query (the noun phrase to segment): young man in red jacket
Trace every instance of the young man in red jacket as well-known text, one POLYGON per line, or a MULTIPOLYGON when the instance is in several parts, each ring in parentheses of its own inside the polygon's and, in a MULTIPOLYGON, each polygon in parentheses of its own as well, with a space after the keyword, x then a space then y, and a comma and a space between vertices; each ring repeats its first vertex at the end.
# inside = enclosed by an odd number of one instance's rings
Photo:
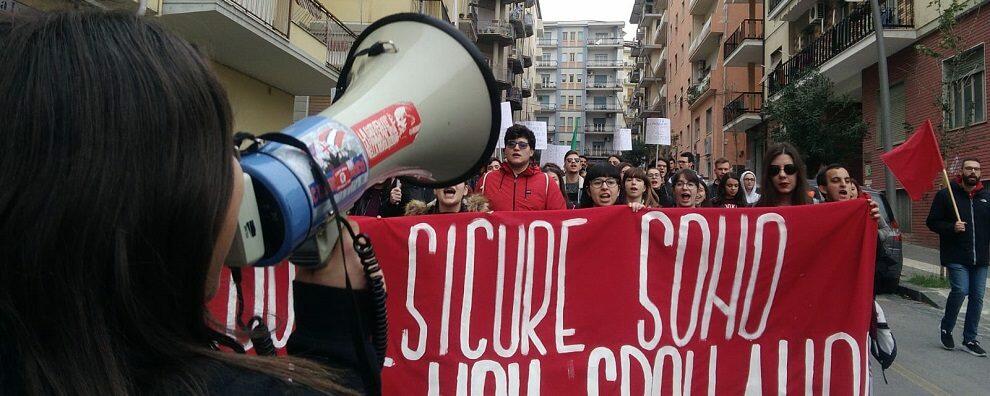
POLYGON ((502 163, 500 169, 487 172, 479 183, 481 192, 490 201, 490 208, 495 211, 558 210, 567 208, 557 182, 541 171, 539 167, 530 162, 535 150, 535 134, 523 125, 515 125, 507 129, 505 136, 505 147, 503 151, 506 161, 502 163))

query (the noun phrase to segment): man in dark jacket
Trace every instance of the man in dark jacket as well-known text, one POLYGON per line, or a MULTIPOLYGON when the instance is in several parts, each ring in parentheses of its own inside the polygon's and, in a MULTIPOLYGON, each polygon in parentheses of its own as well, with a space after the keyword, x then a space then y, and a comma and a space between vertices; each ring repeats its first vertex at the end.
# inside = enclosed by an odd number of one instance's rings
POLYGON ((963 346, 966 351, 978 356, 986 356, 986 352, 976 339, 986 284, 988 264, 990 257, 990 195, 980 180, 981 173, 980 162, 975 159, 963 160, 962 174, 957 177, 956 182, 950 183, 958 212, 957 217, 947 189, 939 190, 934 199, 926 223, 929 228, 940 236, 940 262, 948 271, 951 288, 941 325, 941 341, 945 349, 951 350, 956 348, 951 333, 963 301, 968 297, 968 302, 963 331, 963 346))

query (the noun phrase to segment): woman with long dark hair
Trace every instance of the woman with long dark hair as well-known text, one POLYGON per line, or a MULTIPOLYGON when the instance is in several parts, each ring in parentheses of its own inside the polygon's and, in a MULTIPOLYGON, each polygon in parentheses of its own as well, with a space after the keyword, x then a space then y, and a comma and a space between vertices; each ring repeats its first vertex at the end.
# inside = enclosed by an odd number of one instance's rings
MULTIPOLYGON (((225 92, 208 62, 191 45, 151 21, 124 13, 48 13, 29 19, 0 19, 0 116, 4 121, 0 144, 0 303, 0 393, 117 395, 141 393, 186 394, 353 393, 342 383, 349 373, 336 374, 323 365, 297 357, 263 357, 219 351, 218 344, 233 345, 204 306, 217 289, 220 270, 235 233, 243 181, 232 143, 232 112, 225 92)), ((339 252, 324 270, 298 269, 294 288, 296 329, 286 349, 343 368, 354 367, 355 348, 347 329, 354 324, 349 296, 343 289, 343 268, 339 252)), ((353 249, 346 248, 355 289, 365 289, 365 278, 353 249)))
POLYGON ((764 158, 765 170, 760 191, 761 195, 760 199, 755 206, 760 207, 771 207, 805 205, 811 203, 807 194, 808 188, 805 165, 798 151, 790 144, 785 142, 773 145, 768 150, 764 158))
POLYGON ((674 185, 674 194, 675 206, 679 208, 693 208, 701 206, 701 198, 703 193, 701 191, 705 189, 703 181, 695 171, 688 169, 684 169, 677 172, 673 175, 674 185))
POLYGON ((646 172, 641 168, 631 167, 623 175, 622 183, 623 187, 623 197, 625 202, 631 206, 636 203, 642 207, 653 208, 659 208, 660 206, 656 194, 650 186, 650 180, 646 172))
POLYGON ((620 193, 621 176, 618 168, 605 162, 605 164, 592 165, 588 170, 585 177, 585 190, 583 195, 584 201, 581 206, 583 208, 598 207, 602 207, 614 205, 619 201, 620 193))
POLYGON ((745 195, 742 190, 742 183, 739 177, 734 172, 729 172, 722 177, 717 185, 716 194, 713 200, 713 206, 721 208, 740 208, 748 206, 745 195))

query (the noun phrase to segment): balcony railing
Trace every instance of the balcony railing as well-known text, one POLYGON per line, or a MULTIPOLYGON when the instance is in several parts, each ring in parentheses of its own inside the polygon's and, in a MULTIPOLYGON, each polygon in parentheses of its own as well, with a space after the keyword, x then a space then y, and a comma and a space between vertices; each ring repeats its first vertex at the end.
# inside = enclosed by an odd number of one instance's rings
POLYGON ((758 114, 761 112, 763 103, 763 92, 744 92, 728 103, 724 108, 723 117, 724 125, 728 125, 734 120, 747 113, 753 113, 758 114))
POLYGON ((536 62, 536 67, 539 68, 556 68, 557 66, 557 61, 553 60, 540 60, 536 62))
MULTIPOLYGON (((871 10, 867 2, 856 9, 841 21, 829 28, 803 49, 785 62, 777 66, 768 76, 769 93, 772 97, 788 84, 797 80, 810 71, 817 68, 826 62, 849 48, 875 31, 875 26, 871 10)), ((882 4, 881 16, 884 27, 895 28, 913 28, 913 3, 908 1, 899 1, 894 9, 884 7, 886 3, 882 4)))
POLYGON ((612 132, 616 129, 614 125, 604 124, 585 124, 585 131, 593 133, 596 132, 612 132))
POLYGON ((291 11, 291 21, 305 29, 327 47, 328 53, 327 65, 339 73, 346 60, 348 53, 356 38, 356 34, 325 8, 322 4, 315 0, 294 0, 289 2, 291 11))
POLYGON ((540 46, 557 46, 557 41, 558 40, 554 39, 541 38, 537 40, 537 44, 540 46))
POLYGON ((592 81, 587 82, 587 88, 592 89, 622 89, 622 84, 614 81, 600 82, 592 81))
POLYGON ((287 38, 289 34, 290 15, 292 6, 292 0, 281 0, 266 2, 260 2, 248 0, 225 0, 227 3, 232 5, 287 38))
POLYGON ((743 41, 750 39, 763 40, 764 36, 764 21, 761 19, 745 19, 741 24, 726 40, 724 44, 723 56, 728 58, 743 41))
POLYGON ((558 107, 556 103, 539 103, 536 109, 537 111, 541 111, 550 112, 557 111, 558 107))
POLYGON ((566 111, 581 111, 584 109, 584 105, 579 103, 577 104, 564 104, 560 106, 560 109, 566 111))
POLYGON ((586 110, 591 111, 617 111, 621 110, 621 106, 617 104, 612 103, 606 104, 597 104, 591 103, 593 104, 586 104, 586 110))
POLYGON ((586 40, 589 46, 614 46, 623 44, 623 38, 613 37, 597 37, 586 40))
POLYGON ((710 87, 710 75, 705 75, 700 82, 691 85, 688 89, 688 104, 693 105, 710 87))
POLYGON ((576 69, 584 68, 584 62, 580 61, 562 61, 560 62, 559 63, 559 67, 562 68, 578 68, 576 69))
POLYGON ((539 90, 548 89, 556 89, 556 82, 552 81, 542 81, 540 82, 536 82, 535 85, 535 89, 539 90))
POLYGON ((587 61, 587 68, 597 67, 600 68, 621 67, 625 66, 624 65, 624 61, 618 60, 591 60, 587 61))
POLYGON ((514 40, 515 36, 513 28, 509 23, 498 20, 479 21, 478 34, 482 35, 498 36, 504 39, 514 40))

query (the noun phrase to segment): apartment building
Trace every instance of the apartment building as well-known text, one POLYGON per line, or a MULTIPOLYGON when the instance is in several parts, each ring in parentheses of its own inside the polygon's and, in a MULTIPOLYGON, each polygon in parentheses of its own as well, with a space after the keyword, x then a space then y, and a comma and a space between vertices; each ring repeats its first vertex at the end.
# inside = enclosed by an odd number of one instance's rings
MULTIPOLYGON (((868 125, 868 131, 862 142, 862 158, 850 159, 851 167, 866 186, 881 190, 885 188, 884 167, 879 157, 883 152, 878 130, 879 118, 877 56, 875 26, 882 25, 889 71, 890 113, 890 128, 894 146, 903 142, 912 130, 928 119, 952 138, 943 151, 950 169, 955 158, 977 157, 986 160, 990 157, 990 126, 987 122, 986 75, 987 54, 986 43, 990 41, 990 21, 988 1, 970 1, 957 16, 955 31, 960 42, 957 53, 937 48, 944 35, 939 29, 940 10, 928 0, 881 0, 881 21, 874 20, 869 4, 835 1, 777 0, 768 3, 766 11, 767 24, 764 57, 766 64, 766 93, 769 101, 785 85, 798 83, 802 74, 814 69, 834 82, 839 93, 848 94, 861 103, 862 117, 868 125), (941 54, 933 57, 917 51, 916 44, 938 49, 941 54)), ((929 192, 922 200, 912 202, 902 189, 898 189, 897 207, 893 209, 906 241, 937 248, 937 237, 926 228, 925 221, 935 191, 929 192)))
MULTIPOLYGON (((354 38, 354 33, 339 22, 320 0, 273 0, 268 2, 245 0, 149 0, 146 12, 186 39, 194 43, 206 53, 229 95, 234 115, 234 130, 261 133, 281 129, 292 123, 295 96, 325 94, 335 85, 339 75, 339 69, 354 38)), ((93 0, 82 2, 63 0, 5 0, 0 12, 27 13, 81 7, 137 10, 137 0, 93 0)))
POLYGON ((547 122, 550 140, 557 144, 570 145, 576 138, 576 147, 591 158, 604 158, 613 153, 612 141, 615 130, 624 126, 623 85, 626 78, 626 66, 623 57, 623 22, 580 21, 566 22, 545 21, 537 42, 543 52, 535 67, 539 76, 535 86, 535 92, 539 106, 535 119, 547 122))
MULTIPOLYGON (((705 175, 711 175, 716 158, 725 157, 738 169, 747 165, 748 153, 746 131, 752 127, 752 117, 739 112, 741 102, 754 103, 754 93, 758 93, 762 76, 761 50, 753 52, 751 45, 762 40, 742 40, 761 27, 762 4, 752 0, 636 0, 629 22, 638 24, 638 73, 634 72, 640 85, 638 105, 640 118, 664 117, 671 119, 672 152, 692 152, 698 156, 698 170, 705 175)), ((754 114, 759 124, 758 109, 754 114)))
MULTIPOLYGON (((542 22, 538 0, 334 0, 334 12, 346 25, 359 32, 365 27, 387 15, 404 12, 423 13, 452 24, 473 41, 485 56, 501 90, 502 100, 510 103, 513 110, 513 121, 535 120, 534 113, 537 106, 532 88, 536 77, 533 60, 538 56, 539 48, 534 34, 542 22)), ((310 98, 310 113, 321 111, 329 105, 328 98, 310 98)))

